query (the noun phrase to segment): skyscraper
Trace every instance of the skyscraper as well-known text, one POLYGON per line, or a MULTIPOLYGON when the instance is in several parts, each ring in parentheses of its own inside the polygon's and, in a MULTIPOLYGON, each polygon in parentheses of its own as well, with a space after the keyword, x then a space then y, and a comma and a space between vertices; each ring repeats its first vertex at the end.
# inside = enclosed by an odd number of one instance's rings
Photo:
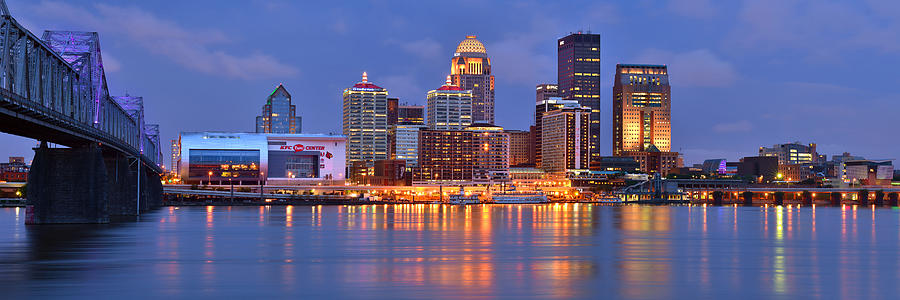
POLYGON ((667 67, 663 65, 641 65, 617 64, 613 93, 613 154, 619 156, 628 151, 647 151, 651 145, 663 153, 671 151, 670 89, 667 72, 667 67))
POLYGON ((460 87, 451 83, 451 78, 448 76, 446 83, 438 89, 429 91, 427 95, 427 124, 430 129, 441 130, 460 130, 472 124, 472 103, 473 95, 471 90, 464 90, 460 87))
POLYGON ((343 91, 343 103, 342 107, 343 115, 343 133, 348 139, 346 144, 347 150, 347 166, 357 161, 363 161, 371 167, 375 160, 390 159, 388 133, 388 118, 387 101, 388 91, 368 81, 367 73, 363 72, 362 81, 343 91))
POLYGON ((451 75, 453 84, 463 89, 472 91, 472 120, 473 122, 494 124, 494 77, 491 72, 491 65, 484 46, 474 35, 470 35, 458 45, 456 51, 451 59, 451 75))
POLYGON ((589 169, 589 156, 585 154, 589 151, 590 121, 591 108, 582 107, 576 103, 567 103, 561 107, 543 114, 542 154, 543 152, 542 167, 546 172, 564 176, 567 170, 584 169, 589 169))
POLYGON ((535 124, 534 128, 535 160, 536 167, 542 168, 542 141, 543 129, 542 120, 544 113, 561 108, 566 104, 578 104, 578 101, 574 100, 563 100, 559 97, 549 97, 546 99, 540 100, 536 102, 534 120, 535 124))
POLYGON ((558 82, 559 96, 565 99, 577 100, 582 107, 588 107, 592 108, 591 119, 591 133, 590 154, 591 162, 598 162, 601 154, 600 149, 600 87, 601 73, 600 60, 601 38, 599 34, 576 32, 558 40, 558 82))
POLYGON ((292 104, 291 96, 281 83, 279 84, 273 92, 268 97, 265 104, 262 109, 262 114, 256 117, 256 133, 286 133, 290 134, 301 133, 301 118, 296 116, 296 106, 292 104))

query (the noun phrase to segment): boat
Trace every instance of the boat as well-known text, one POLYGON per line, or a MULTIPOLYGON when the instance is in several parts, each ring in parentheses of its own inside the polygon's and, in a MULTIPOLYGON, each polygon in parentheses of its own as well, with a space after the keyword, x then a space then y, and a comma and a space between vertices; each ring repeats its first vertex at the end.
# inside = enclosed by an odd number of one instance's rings
POLYGON ((546 203, 550 202, 545 194, 541 190, 525 191, 517 191, 514 186, 509 190, 499 192, 491 194, 491 202, 497 204, 525 204, 546 203))
POLYGON ((479 196, 475 194, 470 195, 466 195, 462 186, 460 186, 459 193, 449 195, 449 203, 457 205, 478 204, 480 203, 479 196))

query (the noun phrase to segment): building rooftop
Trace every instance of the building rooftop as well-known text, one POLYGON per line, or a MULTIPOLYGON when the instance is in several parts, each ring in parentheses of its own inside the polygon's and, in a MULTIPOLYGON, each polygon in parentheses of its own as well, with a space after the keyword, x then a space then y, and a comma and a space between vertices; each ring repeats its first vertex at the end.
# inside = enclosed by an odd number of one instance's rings
POLYGON ((483 44, 479 41, 475 35, 469 35, 459 44, 456 50, 456 53, 479 53, 486 54, 486 49, 483 44))

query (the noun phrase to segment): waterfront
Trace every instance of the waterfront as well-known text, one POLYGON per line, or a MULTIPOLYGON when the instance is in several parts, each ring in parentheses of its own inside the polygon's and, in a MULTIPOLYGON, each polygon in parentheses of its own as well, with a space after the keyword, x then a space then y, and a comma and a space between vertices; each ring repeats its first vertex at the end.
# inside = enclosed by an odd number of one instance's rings
POLYGON ((384 205, 350 206, 167 207, 143 216, 140 221, 106 225, 24 226, 24 209, 0 208, 0 285, 8 298, 45 297, 255 297, 299 296, 309 298, 449 298, 489 296, 516 298, 684 298, 695 296, 706 298, 892 298, 900 289, 895 283, 900 277, 900 209, 859 207, 619 206, 601 206, 582 204, 552 204, 544 205, 384 205))

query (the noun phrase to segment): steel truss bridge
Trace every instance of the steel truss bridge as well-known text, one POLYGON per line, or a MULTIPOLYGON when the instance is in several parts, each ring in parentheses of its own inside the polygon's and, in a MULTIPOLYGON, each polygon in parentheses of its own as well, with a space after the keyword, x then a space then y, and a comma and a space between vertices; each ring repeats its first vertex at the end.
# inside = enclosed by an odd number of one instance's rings
POLYGON ((0 2, 0 85, 0 128, 3 132, 72 147, 82 146, 93 143, 116 150, 136 158, 140 157, 146 167, 161 172, 161 151, 157 125, 143 125, 143 105, 130 100, 137 97, 111 97, 108 92, 100 49, 99 36, 97 32, 47 31, 39 38, 16 21, 10 14, 4 0, 0 2))
POLYGON ((136 214, 153 207, 141 202, 143 198, 161 198, 162 188, 158 181, 161 169, 161 151, 158 125, 145 124, 143 98, 126 95, 118 98, 109 94, 97 32, 57 31, 44 31, 40 38, 17 22, 10 13, 4 0, 0 0, 0 131, 41 141, 41 147, 37 148, 28 181, 28 205, 33 206, 36 223, 78 223, 107 222, 109 215, 136 214), (46 147, 49 142, 69 147, 53 149, 46 147))

